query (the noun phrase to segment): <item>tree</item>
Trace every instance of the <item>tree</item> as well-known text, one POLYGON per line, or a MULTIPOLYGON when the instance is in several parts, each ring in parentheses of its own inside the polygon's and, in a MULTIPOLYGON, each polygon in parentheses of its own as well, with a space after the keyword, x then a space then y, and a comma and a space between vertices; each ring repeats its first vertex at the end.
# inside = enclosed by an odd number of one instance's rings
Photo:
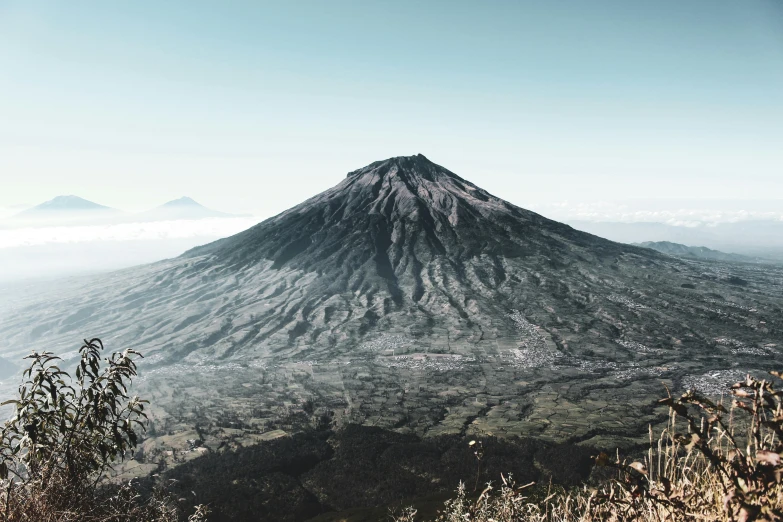
POLYGON ((103 344, 98 338, 84 341, 74 379, 58 365, 61 359, 49 352, 33 353, 27 357, 31 364, 24 372, 17 399, 4 402, 15 407, 14 415, 0 428, 0 485, 3 490, 0 500, 0 520, 67 521, 71 520, 118 521, 152 520, 167 521, 177 519, 176 504, 160 491, 145 498, 129 484, 119 486, 106 483, 107 474, 115 464, 132 455, 146 426, 145 401, 129 394, 129 387, 137 372, 135 360, 142 355, 129 349, 101 360, 103 344))

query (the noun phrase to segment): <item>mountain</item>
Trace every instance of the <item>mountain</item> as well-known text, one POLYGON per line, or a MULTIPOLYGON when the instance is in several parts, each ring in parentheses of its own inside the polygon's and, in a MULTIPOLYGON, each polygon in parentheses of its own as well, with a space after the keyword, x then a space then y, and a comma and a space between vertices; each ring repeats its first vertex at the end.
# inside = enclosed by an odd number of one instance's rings
POLYGON ((665 241, 654 242, 648 241, 649 242, 637 243, 636 246, 652 249, 665 254, 679 257, 714 261, 756 263, 765 261, 758 258, 731 253, 727 253, 705 247, 701 247, 687 246, 682 244, 665 241))
POLYGON ((143 352, 140 387, 159 408, 155 416, 165 432, 194 426, 242 425, 256 431, 283 425, 306 403, 333 412, 335 423, 356 422, 432 435, 451 432, 532 435, 552 440, 604 445, 646 437, 648 424, 667 421, 656 401, 663 393, 696 387, 707 393, 719 392, 727 381, 783 364, 783 267, 756 265, 726 265, 668 257, 653 250, 609 241, 551 220, 500 199, 422 155, 384 159, 352 172, 334 187, 239 234, 190 250, 180 258, 91 278, 0 293, 0 356, 17 358, 33 349, 51 349, 72 361, 80 338, 99 335, 113 349, 135 348, 143 352))
POLYGON ((114 213, 119 212, 115 209, 95 203, 77 196, 71 195, 56 196, 57 197, 16 214, 16 218, 35 218, 45 215, 68 214, 100 212, 114 213))
POLYGON ((190 220, 207 218, 222 217, 233 217, 234 215, 217 211, 207 208, 188 197, 183 197, 167 202, 160 206, 148 211, 140 213, 134 216, 134 220, 149 221, 190 220))
POLYGON ((104 221, 108 219, 115 219, 121 216, 122 212, 112 208, 95 203, 74 195, 66 195, 57 197, 16 214, 11 220, 28 224, 59 225, 92 224, 98 221, 104 221))
POLYGON ((633 244, 648 241, 678 243, 688 245, 703 245, 712 249, 735 252, 741 255, 783 260, 783 221, 775 220, 749 220, 745 221, 710 224, 701 224, 697 226, 678 226, 654 222, 606 222, 568 221, 574 228, 616 241, 633 244))
POLYGON ((40 212, 69 212, 92 211, 110 211, 114 209, 98 204, 73 195, 67 195, 65 196, 58 196, 50 200, 40 204, 30 209, 23 211, 17 215, 28 215, 40 212))

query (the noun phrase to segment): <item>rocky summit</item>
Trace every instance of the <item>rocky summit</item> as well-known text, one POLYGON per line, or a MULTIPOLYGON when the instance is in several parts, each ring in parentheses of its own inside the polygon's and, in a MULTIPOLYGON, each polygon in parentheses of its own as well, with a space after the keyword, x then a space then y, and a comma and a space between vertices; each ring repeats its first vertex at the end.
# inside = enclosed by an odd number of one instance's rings
POLYGON ((534 436, 596 445, 633 442, 666 417, 655 401, 667 392, 695 387, 713 395, 746 373, 769 370, 783 363, 783 271, 780 267, 676 259, 645 248, 615 243, 571 228, 504 201, 422 156, 385 159, 352 172, 334 187, 240 234, 191 250, 178 259, 7 296, 0 304, 0 355, 12 358, 33 349, 54 349, 67 360, 74 357, 75 339, 99 335, 112 348, 134 348, 146 354, 140 383, 158 406, 157 423, 175 431, 226 418, 248 430, 262 431, 307 404, 334 415, 334 422, 373 424, 427 436, 454 432, 534 436))

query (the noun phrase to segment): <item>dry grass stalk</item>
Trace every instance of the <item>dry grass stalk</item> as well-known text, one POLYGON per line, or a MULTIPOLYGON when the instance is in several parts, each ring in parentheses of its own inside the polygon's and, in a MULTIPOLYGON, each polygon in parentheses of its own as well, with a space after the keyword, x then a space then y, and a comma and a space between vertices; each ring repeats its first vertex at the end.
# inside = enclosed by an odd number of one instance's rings
MULTIPOLYGON (((498 489, 489 483, 477 499, 469 499, 465 486, 461 484, 455 497, 446 502, 444 510, 436 517, 436 522, 504 522, 519 521, 542 522, 630 522, 697 521, 720 522, 783 522, 783 391, 776 389, 772 382, 749 377, 731 387, 732 402, 729 410, 692 390, 677 398, 671 396, 659 401, 670 408, 669 424, 656 440, 650 430, 650 447, 644 459, 632 462, 602 453, 596 457, 596 465, 614 468, 617 476, 599 488, 583 488, 571 491, 555 490, 542 499, 535 499, 529 484, 519 487, 508 477, 502 477, 498 489)), ((417 521, 415 509, 409 508, 395 519, 399 522, 417 521)))

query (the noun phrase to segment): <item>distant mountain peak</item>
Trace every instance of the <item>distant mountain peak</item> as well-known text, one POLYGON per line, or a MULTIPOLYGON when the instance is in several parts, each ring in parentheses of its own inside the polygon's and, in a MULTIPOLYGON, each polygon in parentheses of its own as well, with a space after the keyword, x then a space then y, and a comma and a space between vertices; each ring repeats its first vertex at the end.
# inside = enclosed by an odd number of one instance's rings
POLYGON ((145 221, 189 220, 196 219, 210 218, 231 217, 232 214, 217 211, 207 208, 189 197, 185 196, 169 201, 153 209, 136 215, 136 218, 145 221))
POLYGON ((96 218, 104 219, 115 216, 121 213, 115 209, 95 203, 75 195, 61 195, 18 213, 12 218, 29 222, 58 224, 81 223, 96 218))
POLYGON ((104 209, 104 210, 108 210, 111 208, 98 204, 75 195, 61 195, 50 200, 40 204, 28 210, 79 210, 77 211, 104 209))
POLYGON ((184 196, 177 199, 169 201, 160 206, 165 207, 180 207, 184 206, 195 207, 203 207, 203 206, 191 198, 186 196, 184 196))

